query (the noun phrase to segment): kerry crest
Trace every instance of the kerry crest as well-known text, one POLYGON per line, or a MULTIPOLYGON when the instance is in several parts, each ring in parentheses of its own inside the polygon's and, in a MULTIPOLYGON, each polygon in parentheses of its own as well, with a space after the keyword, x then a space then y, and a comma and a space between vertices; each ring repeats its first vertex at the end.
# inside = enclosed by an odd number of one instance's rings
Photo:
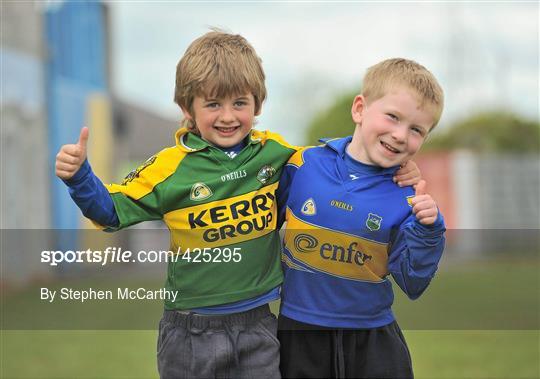
POLYGON ((266 184, 270 179, 276 172, 276 169, 274 168, 270 165, 264 165, 259 171, 257 175, 257 180, 263 184, 266 184))

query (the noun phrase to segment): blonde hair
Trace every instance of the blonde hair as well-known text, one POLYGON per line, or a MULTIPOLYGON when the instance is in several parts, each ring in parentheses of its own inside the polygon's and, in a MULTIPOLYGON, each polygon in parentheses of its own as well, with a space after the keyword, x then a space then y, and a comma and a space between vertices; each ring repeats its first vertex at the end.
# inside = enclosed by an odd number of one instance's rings
POLYGON ((420 105, 422 108, 428 105, 433 113, 434 121, 432 129, 436 126, 442 114, 444 103, 444 95, 441 87, 432 73, 423 66, 414 61, 401 58, 394 58, 385 60, 376 64, 368 69, 364 78, 362 93, 368 104, 384 96, 390 90, 398 85, 404 85, 415 91, 420 98, 420 105))
MULTIPOLYGON (((219 98, 229 96, 242 95, 246 93, 253 94, 255 102, 255 115, 259 112, 266 97, 265 76, 262 66, 262 61, 257 55, 254 49, 244 37, 215 29, 192 42, 179 62, 176 71, 176 82, 174 100, 176 104, 192 113, 192 106, 195 96, 209 96, 219 98)), ((184 120, 190 130, 196 131, 194 123, 188 123, 184 120)))

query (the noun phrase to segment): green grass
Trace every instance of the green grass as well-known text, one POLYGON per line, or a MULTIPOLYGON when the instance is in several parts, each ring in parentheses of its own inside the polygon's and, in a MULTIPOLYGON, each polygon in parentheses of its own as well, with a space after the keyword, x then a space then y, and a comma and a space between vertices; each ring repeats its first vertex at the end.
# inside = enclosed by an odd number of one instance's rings
POLYGON ((411 352, 416 378, 446 378, 450 379, 463 378, 488 378, 493 379, 536 378, 540 378, 540 353, 539 349, 540 335, 539 331, 518 331, 486 330, 420 331, 404 331, 411 352))
MULTIPOLYGON (((155 355, 156 339, 156 332, 150 331, 4 331, 2 337, 2 359, 1 378, 157 378, 155 355)), ((520 378, 540 378, 539 359, 539 344, 540 333, 536 331, 493 331, 489 330, 475 331, 417 331, 404 331, 411 351, 417 378, 499 378, 503 379, 520 378)))
POLYGON ((3 331, 2 342, 1 378, 152 378, 157 377, 157 371, 155 358, 157 332, 151 331, 30 331, 3 331))
POLYGON ((498 330, 540 330, 540 264, 538 260, 515 261, 497 261, 468 262, 464 265, 440 270, 426 291, 419 299, 412 301, 405 296, 398 286, 394 284, 395 299, 393 310, 402 329, 443 330, 479 330, 483 329, 498 330))
MULTIPOLYGON (((540 267, 537 259, 526 261, 469 262, 464 266, 453 266, 440 271, 427 292, 418 301, 409 301, 395 285, 396 299, 394 311, 409 344, 417 378, 540 378, 540 295, 540 267)), ((78 326, 90 326, 127 325, 121 321, 136 318, 144 320, 144 325, 154 325, 145 330, 3 330, 1 337, 0 378, 157 378, 155 353, 157 320, 160 314, 160 304, 152 302, 141 307, 141 302, 111 307, 93 305, 35 309, 36 288, 30 288, 2 301, 3 326, 21 325, 28 329, 34 319, 44 317, 50 320, 61 316, 69 326, 69 317, 80 317, 78 326)), ((279 304, 273 303, 271 308, 276 312, 279 304)), ((84 287, 88 282, 78 283, 84 287)), ((104 288, 109 285, 102 281, 104 288)))
POLYGON ((2 309, 2 329, 17 330, 121 330, 154 330, 163 312, 163 301, 158 299, 154 300, 92 300, 81 302, 74 300, 59 300, 59 290, 63 287, 79 290, 91 288, 95 290, 112 290, 116 293, 116 288, 122 288, 126 287, 136 289, 140 287, 155 290, 163 286, 163 280, 146 280, 137 282, 132 279, 94 278, 80 280, 71 279, 42 286, 57 291, 56 300, 51 303, 40 299, 40 287, 32 286, 6 297, 0 302, 2 309), (138 315, 135 317, 126 317, 126 315, 138 315))

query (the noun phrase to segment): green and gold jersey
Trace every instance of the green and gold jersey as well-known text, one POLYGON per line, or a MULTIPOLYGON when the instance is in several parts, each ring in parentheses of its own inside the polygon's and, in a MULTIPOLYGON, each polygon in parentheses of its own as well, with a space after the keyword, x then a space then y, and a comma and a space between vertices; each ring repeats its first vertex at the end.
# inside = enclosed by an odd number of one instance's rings
POLYGON ((279 135, 266 131, 252 131, 247 145, 234 159, 230 159, 224 152, 183 128, 176 133, 176 145, 161 151, 127 176, 123 183, 108 185, 120 223, 120 229, 142 221, 163 219, 170 231, 171 241, 170 250, 177 255, 169 262, 166 289, 179 292, 176 301, 166 301, 166 309, 186 309, 224 304, 251 298, 266 292, 282 283, 280 263, 280 241, 276 230, 277 218, 276 192, 283 167, 297 148, 286 143, 279 135), (204 259, 182 259, 188 250, 192 258, 204 251, 204 259))

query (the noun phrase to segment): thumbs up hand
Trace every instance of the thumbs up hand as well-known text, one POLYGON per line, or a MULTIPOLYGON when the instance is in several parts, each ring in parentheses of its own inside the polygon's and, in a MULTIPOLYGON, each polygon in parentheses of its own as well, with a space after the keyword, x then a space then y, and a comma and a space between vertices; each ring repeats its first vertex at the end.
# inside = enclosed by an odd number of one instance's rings
POLYGON ((434 223, 437 218, 438 214, 438 209, 436 204, 432 197, 426 192, 427 185, 425 180, 420 180, 415 187, 415 195, 412 200, 413 212, 420 223, 424 225, 430 225, 434 223))
POLYGON ((87 127, 83 127, 80 132, 79 139, 76 144, 66 144, 61 147, 56 157, 55 172, 60 179, 67 180, 74 176, 86 159, 87 153, 87 144, 89 136, 89 130, 87 127))

